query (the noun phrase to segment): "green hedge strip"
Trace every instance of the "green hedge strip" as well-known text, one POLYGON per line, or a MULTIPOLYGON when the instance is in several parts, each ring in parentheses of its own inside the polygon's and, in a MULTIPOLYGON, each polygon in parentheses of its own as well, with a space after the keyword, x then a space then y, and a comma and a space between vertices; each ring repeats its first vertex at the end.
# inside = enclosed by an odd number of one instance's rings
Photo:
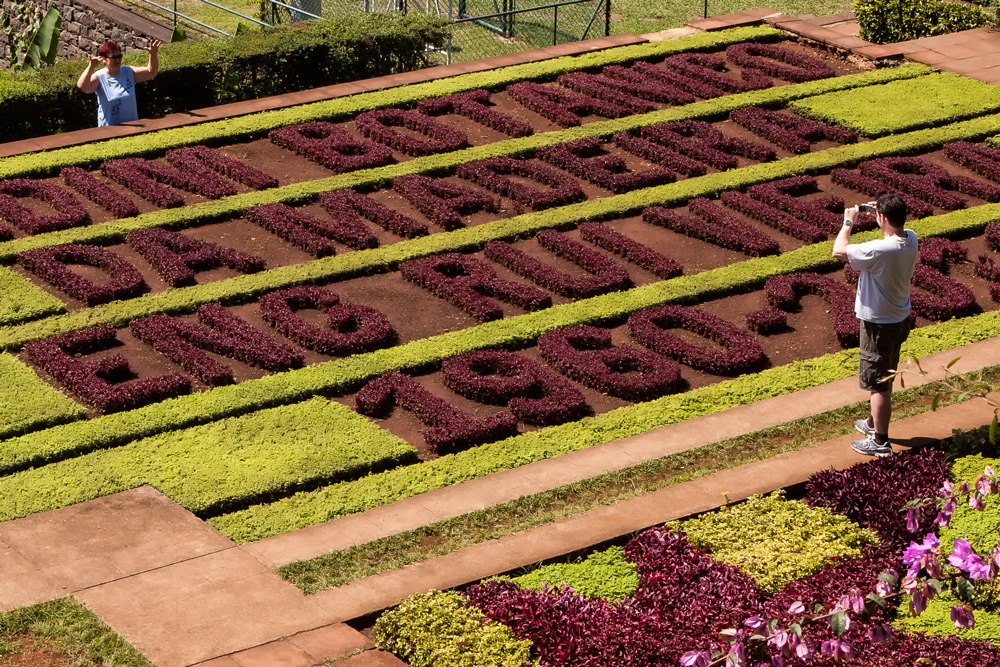
POLYGON ((833 92, 793 102, 789 105, 792 110, 807 116, 852 129, 870 137, 880 137, 932 126, 959 119, 975 117, 1000 110, 1000 89, 992 85, 952 73, 943 73, 912 80, 901 80, 867 88, 833 92), (891 105, 886 104, 886 100, 893 100, 891 105))
POLYGON ((542 229, 572 227, 588 220, 612 219, 633 214, 648 206, 678 204, 697 196, 714 196, 723 191, 804 173, 818 173, 837 166, 847 166, 871 158, 936 148, 947 142, 992 134, 1000 130, 1000 114, 949 126, 825 150, 772 163, 764 163, 633 192, 518 216, 469 228, 433 235, 369 250, 351 252, 314 261, 307 264, 281 267, 267 271, 103 305, 0 330, 0 350, 14 351, 30 341, 99 324, 122 326, 136 317, 162 313, 191 313, 200 305, 217 301, 225 303, 246 302, 270 290, 311 282, 329 282, 356 276, 393 270, 400 262, 437 253, 478 249, 490 241, 528 236, 542 229))
POLYGON ((65 305, 60 301, 12 270, 4 267, 0 267, 0 322, 0 326, 8 325, 49 316, 65 312, 65 305))
POLYGON ((275 497, 314 484, 363 475, 369 471, 417 461, 415 449, 349 408, 322 397, 132 442, 127 445, 0 477, 0 521, 57 508, 150 483, 184 507, 196 513, 243 506, 262 495, 275 497))
POLYGON ((0 178, 52 175, 61 167, 76 165, 95 165, 102 161, 115 158, 158 153, 171 148, 209 142, 234 141, 263 135, 276 127, 318 120, 340 120, 371 109, 411 105, 422 99, 453 94, 478 88, 498 89, 514 82, 529 79, 551 79, 563 73, 653 57, 664 57, 685 51, 714 49, 745 41, 775 41, 783 34, 771 27, 745 27, 710 33, 706 32, 671 40, 619 47, 575 56, 568 56, 481 72, 477 72, 385 90, 375 91, 260 113, 83 145, 11 157, 0 161, 0 178))
MULTIPOLYGON (((386 349, 319 364, 161 402, 124 413, 118 413, 29 434, 0 443, 0 474, 124 443, 166 431, 192 426, 255 410, 304 400, 314 395, 343 393, 371 378, 393 369, 413 371, 434 366, 443 359, 473 350, 498 347, 515 348, 532 344, 544 332, 561 327, 619 320, 635 310, 666 303, 704 301, 712 296, 754 288, 773 275, 806 270, 826 270, 839 265, 830 255, 830 243, 820 243, 777 256, 757 258, 696 274, 553 307, 539 312, 504 319, 386 349)), ((1000 215, 1000 204, 992 204, 913 222, 910 226, 923 236, 981 231, 989 221, 1000 215)), ((876 231, 857 235, 859 241, 878 236, 876 231)))
MULTIPOLYGON (((338 518, 471 479, 619 439, 708 414, 813 387, 854 375, 857 371, 857 349, 852 349, 793 363, 686 392, 627 407, 568 424, 546 428, 429 461, 345 482, 209 519, 210 523, 234 541, 247 542, 338 518)), ((1000 335, 1000 312, 995 311, 914 330, 903 349, 903 355, 919 357, 1000 335)))
POLYGON ((0 436, 0 440, 34 430, 81 419, 86 416, 85 408, 69 398, 38 377, 36 373, 11 354, 0 353, 0 436))
MULTIPOLYGON (((12 262, 19 253, 42 247, 72 243, 94 243, 109 244, 123 241, 129 231, 151 227, 180 229, 236 216, 249 207, 266 203, 281 202, 290 204, 305 203, 321 192, 354 187, 368 189, 386 186, 395 178, 402 175, 446 173, 464 163, 501 156, 526 157, 540 147, 591 136, 608 137, 615 133, 667 121, 721 116, 736 108, 749 105, 773 105, 816 94, 926 75, 934 70, 922 65, 908 65, 903 67, 743 93, 618 119, 591 123, 583 126, 502 141, 449 153, 413 159, 401 163, 303 182, 258 192, 246 193, 175 209, 160 210, 103 224, 69 229, 0 243, 0 262, 12 262)), ((0 177, 4 169, 0 160, 0 177)))

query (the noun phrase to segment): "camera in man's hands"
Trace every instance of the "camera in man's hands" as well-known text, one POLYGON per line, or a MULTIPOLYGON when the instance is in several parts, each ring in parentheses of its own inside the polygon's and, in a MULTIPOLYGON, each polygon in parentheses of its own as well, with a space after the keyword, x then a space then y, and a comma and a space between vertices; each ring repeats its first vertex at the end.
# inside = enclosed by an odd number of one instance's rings
POLYGON ((865 203, 863 203, 858 205, 859 212, 866 212, 870 213, 875 214, 876 212, 875 206, 865 203))

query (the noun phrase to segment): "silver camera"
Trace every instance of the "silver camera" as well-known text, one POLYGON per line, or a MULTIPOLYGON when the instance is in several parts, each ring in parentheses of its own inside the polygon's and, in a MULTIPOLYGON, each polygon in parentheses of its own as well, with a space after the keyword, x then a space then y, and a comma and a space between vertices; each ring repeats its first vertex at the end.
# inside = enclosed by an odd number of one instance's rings
POLYGON ((866 212, 874 214, 876 213, 876 209, 872 204, 863 203, 858 205, 859 212, 866 212))

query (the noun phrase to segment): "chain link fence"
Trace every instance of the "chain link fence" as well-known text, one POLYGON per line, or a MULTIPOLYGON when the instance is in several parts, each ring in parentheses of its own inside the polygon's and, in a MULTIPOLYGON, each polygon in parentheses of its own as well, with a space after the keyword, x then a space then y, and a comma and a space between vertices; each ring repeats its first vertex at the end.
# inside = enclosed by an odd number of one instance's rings
POLYGON ((556 2, 540 0, 271 0, 272 7, 280 7, 290 12, 294 20, 302 20, 314 16, 334 16, 362 12, 417 12, 451 19, 450 37, 446 46, 428 53, 430 64, 445 64, 507 54, 609 35, 610 0, 560 0, 556 2))

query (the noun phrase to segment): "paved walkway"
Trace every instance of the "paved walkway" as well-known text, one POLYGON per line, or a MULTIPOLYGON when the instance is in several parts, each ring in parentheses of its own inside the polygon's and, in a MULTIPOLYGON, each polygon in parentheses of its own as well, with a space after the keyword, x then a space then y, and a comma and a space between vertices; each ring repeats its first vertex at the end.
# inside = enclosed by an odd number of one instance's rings
MULTIPOLYGON (((847 436, 648 494, 306 597, 272 573, 275 566, 358 544, 740 434, 864 400, 852 379, 735 409, 443 489, 346 518, 239 547, 149 486, 69 507, 0 524, 0 611, 68 595, 78 598, 160 667, 305 667, 331 661, 344 667, 386 667, 403 663, 374 648, 370 640, 343 622, 382 610, 412 592, 467 584, 492 574, 560 556, 670 520, 719 506, 727 495, 730 501, 802 482, 816 470, 847 467, 863 459, 850 450, 847 436)), ((857 39, 853 17, 784 17, 765 10, 695 22, 690 27, 648 37, 659 40, 692 31, 768 21, 779 27, 871 59, 905 58, 992 82, 1000 63, 1000 35, 981 30, 878 48, 857 39)), ((99 128, 0 146, 0 157, 248 113, 438 77, 639 41, 636 37, 622 36, 327 88, 143 121, 128 127, 99 128)), ((990 412, 979 400, 893 423, 896 447, 915 446, 988 421, 990 412)), ((958 372, 1000 363, 1000 347, 991 340, 922 360, 932 373, 959 354, 958 372)))

